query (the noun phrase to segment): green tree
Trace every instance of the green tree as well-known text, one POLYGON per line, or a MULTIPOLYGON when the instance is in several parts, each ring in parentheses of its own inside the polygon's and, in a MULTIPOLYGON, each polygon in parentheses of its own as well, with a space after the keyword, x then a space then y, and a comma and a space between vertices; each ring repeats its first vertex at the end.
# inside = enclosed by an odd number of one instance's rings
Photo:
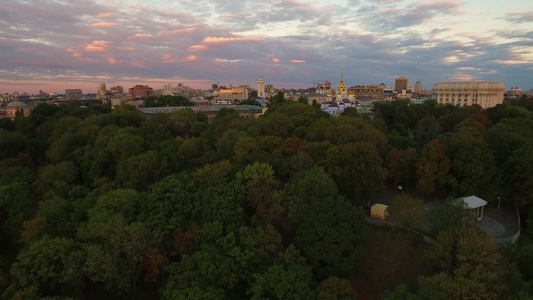
POLYGON ((489 146, 492 150, 497 164, 500 165, 504 164, 508 159, 513 157, 513 151, 514 151, 529 143, 533 140, 533 120, 515 119, 503 119, 502 121, 490 128, 487 132, 487 139, 489 146))
POLYGON ((121 296, 126 295, 133 299, 135 298, 139 276, 151 248, 160 241, 154 240, 153 234, 140 222, 127 223, 121 215, 113 215, 101 220, 90 220, 84 234, 86 241, 84 244, 84 248, 87 254, 87 259, 82 269, 92 281, 103 283, 110 293, 121 296))
POLYGON ((334 177, 340 191, 347 195, 353 203, 361 203, 369 199, 373 193, 380 191, 383 188, 385 179, 387 175, 386 171, 383 167, 383 160, 380 156, 375 146, 369 143, 363 142, 357 143, 349 143, 341 147, 340 159, 337 163, 341 165, 340 174, 334 177))
POLYGON ((352 286, 349 280, 347 279, 335 277, 330 277, 320 282, 315 292, 316 300, 357 300, 357 293, 352 286))
POLYGON ((317 203, 313 203, 307 211, 302 222, 298 227, 295 238, 295 244, 302 252, 312 266, 315 273, 315 278, 324 279, 330 276, 348 277, 356 266, 362 254, 366 236, 366 223, 363 211, 359 208, 356 208, 346 200, 339 198, 336 199, 328 197, 317 203))
POLYGON ((434 190, 435 183, 441 181, 444 176, 447 175, 450 169, 450 161, 444 152, 442 145, 438 139, 436 139, 429 142, 424 146, 420 159, 416 164, 416 173, 418 180, 417 185, 417 189, 422 192, 428 194, 433 192, 434 190))
POLYGON ((189 109, 180 109, 175 111, 168 117, 168 121, 171 126, 173 130, 174 135, 179 135, 185 137, 191 134, 191 130, 195 123, 199 122, 197 116, 195 112, 189 109))
POLYGON ((504 165, 505 194, 506 198, 510 199, 523 211, 530 211, 533 206, 533 202, 531 198, 533 191, 533 142, 517 149, 512 154, 504 165))
POLYGON ((17 260, 12 266, 11 273, 14 278, 14 282, 9 289, 12 293, 16 290, 27 288, 35 288, 37 292, 43 296, 65 296, 72 295, 75 289, 82 286, 83 282, 83 274, 81 269, 85 256, 78 243, 70 239, 45 236, 30 245, 18 254, 17 260))
POLYGON ((71 161, 64 161, 57 164, 45 166, 39 170, 38 178, 34 181, 33 186, 42 199, 48 199, 56 195, 64 198, 68 198, 68 194, 72 186, 78 178, 78 169, 75 163, 71 161))
POLYGON ((276 96, 271 97, 271 99, 270 99, 272 104, 277 104, 275 105, 283 104, 285 101, 284 93, 282 91, 278 91, 276 95, 276 96))
POLYGON ((29 219, 36 206, 38 197, 33 193, 31 188, 27 183, 19 182, 18 181, 5 185, 0 185, 0 211, 2 214, 2 224, 3 232, 12 237, 13 241, 17 240, 18 237, 22 228, 23 221, 29 219))
POLYGON ((183 175, 170 175, 157 182, 153 185, 149 187, 148 192, 143 194, 140 198, 140 208, 137 220, 143 224, 157 236, 161 236, 164 240, 168 240, 171 235, 176 231, 185 231, 191 219, 194 203, 193 187, 192 182, 187 182, 183 175))
POLYGON ((388 207, 387 211, 391 220, 401 227, 409 228, 414 227, 421 221, 420 217, 424 211, 424 204, 422 200, 418 198, 412 197, 407 194, 401 194, 394 197, 392 203, 388 207))
POLYGON ((109 141, 106 148, 106 152, 110 155, 116 160, 122 160, 132 156, 137 155, 142 153, 144 149, 144 140, 142 137, 135 135, 131 133, 126 129, 120 129, 115 133, 109 141))
POLYGON ((304 104, 308 105, 308 98, 304 96, 301 96, 298 98, 298 102, 304 104))
POLYGON ((391 149, 387 155, 386 160, 386 165, 388 173, 388 177, 393 180, 393 186, 395 189, 402 180, 402 170, 400 166, 399 162, 404 153, 404 150, 399 149, 395 147, 391 149))
POLYGON ((145 99, 144 107, 155 107, 178 106, 192 106, 193 104, 187 97, 180 95, 174 96, 176 95, 167 95, 158 97, 152 96, 150 96, 145 99))
POLYGON ((207 223, 221 222, 224 233, 236 231, 247 222, 247 216, 244 210, 246 201, 245 194, 245 188, 240 182, 234 180, 229 182, 217 181, 201 185, 197 187, 195 197, 195 204, 192 219, 198 222, 199 225, 202 226, 207 223))
POLYGON ((261 124, 261 131, 265 133, 265 135, 280 136, 286 138, 290 137, 294 129, 294 125, 290 117, 280 112, 275 111, 270 113, 269 113, 261 124))
POLYGON ((403 153, 398 163, 402 173, 402 183, 408 188, 413 188, 416 184, 416 174, 415 165, 418 160, 419 155, 416 149, 408 147, 403 153))
POLYGON ((0 128, 0 160, 2 160, 13 156, 19 153, 24 151, 27 145, 28 141, 27 137, 22 134, 15 132, 10 132, 4 129, 0 128))
POLYGON ((448 231, 458 226, 466 225, 471 223, 471 215, 465 202, 457 199, 448 199, 437 208, 430 213, 429 221, 432 233, 436 235, 441 232, 448 231))
POLYGON ((311 273, 308 267, 297 264, 291 264, 287 265, 279 264, 274 264, 267 269, 264 273, 254 275, 255 282, 252 285, 250 291, 251 295, 251 299, 255 300, 264 299, 313 299, 313 294, 314 284, 311 273))
POLYGON ((116 176, 117 181, 121 183, 125 187, 130 188, 134 188, 140 191, 145 190, 150 185, 169 174, 169 167, 166 161, 161 160, 157 152, 153 150, 150 150, 135 156, 130 157, 120 162, 117 167, 116 176))
POLYGON ((182 144, 179 147, 177 155, 181 162, 183 162, 183 165, 190 168, 198 167, 203 165, 207 163, 213 163, 216 159, 216 150, 214 146, 209 139, 201 137, 197 138, 192 138, 184 140, 182 144))
POLYGON ((425 117, 418 122, 416 127, 414 131, 414 138, 418 145, 424 145, 431 140, 438 138, 442 130, 438 122, 435 118, 425 117))
POLYGON ((419 280, 428 285, 432 290, 444 293, 448 299, 498 299, 502 297, 507 289, 505 282, 506 277, 509 271, 505 257, 500 253, 492 240, 473 226, 463 226, 454 228, 451 232, 442 232, 437 238, 437 244, 428 250, 426 257, 434 265, 441 265, 440 272, 429 277, 423 277, 419 280))
POLYGON ((451 187, 454 195, 458 197, 461 196, 476 194, 486 199, 495 199, 501 194, 498 188, 501 182, 500 177, 500 172, 497 170, 493 156, 489 149, 478 143, 473 143, 465 147, 459 149, 455 155, 451 163, 451 168, 448 183, 451 187))
POLYGON ((315 167, 297 173, 285 187, 284 194, 287 198, 290 219, 297 224, 297 228, 294 243, 302 252, 313 268, 316 278, 321 280, 331 276, 347 277, 356 265, 361 255, 366 235, 366 224, 363 210, 355 207, 342 197, 337 196, 337 189, 333 180, 321 168, 315 167))
POLYGON ((226 131, 223 135, 217 142, 217 154, 220 159, 235 159, 235 153, 234 148, 238 140, 247 136, 246 132, 235 130, 236 129, 231 129, 226 131))
POLYGON ((255 214, 261 221, 274 224, 280 224, 285 213, 286 209, 279 205, 276 193, 281 186, 281 183, 276 179, 271 165, 267 163, 256 163, 246 166, 242 174, 246 187, 246 197, 248 202, 255 210, 255 214))

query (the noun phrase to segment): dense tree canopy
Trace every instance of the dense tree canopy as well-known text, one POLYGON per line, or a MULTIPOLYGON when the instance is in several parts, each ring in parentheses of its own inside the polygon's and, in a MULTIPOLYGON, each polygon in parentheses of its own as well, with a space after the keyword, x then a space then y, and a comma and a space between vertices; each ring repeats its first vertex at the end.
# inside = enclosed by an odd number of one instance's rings
MULTIPOLYGON (((420 195, 461 196, 474 193, 493 201, 499 197, 517 205, 528 224, 533 222, 533 113, 530 98, 513 105, 499 105, 490 109, 436 104, 433 100, 416 106, 407 100, 375 104, 374 117, 362 116, 353 111, 334 117, 302 98, 297 101, 286 100, 283 93, 276 94, 266 114, 256 119, 242 119, 236 110, 223 108, 212 122, 185 108, 170 114, 152 115, 145 119, 131 106, 110 107, 94 105, 82 107, 41 104, 28 116, 0 120, 0 289, 3 299, 69 299, 73 298, 136 299, 357 299, 357 294, 349 280, 355 272, 360 272, 369 229, 363 205, 388 186, 420 195)), ((530 246, 517 245, 508 262, 490 240, 465 223, 457 205, 442 204, 429 223, 436 241, 424 258, 433 269, 417 282, 395 286, 383 293, 384 299, 470 298, 472 294, 487 299, 532 294, 530 246), (510 288, 511 278, 520 283, 521 291, 510 288)), ((406 194, 395 199, 391 207, 391 219, 408 229, 417 223, 423 201, 406 194)), ((189 106, 189 100, 181 95, 146 99, 146 106, 189 106)))

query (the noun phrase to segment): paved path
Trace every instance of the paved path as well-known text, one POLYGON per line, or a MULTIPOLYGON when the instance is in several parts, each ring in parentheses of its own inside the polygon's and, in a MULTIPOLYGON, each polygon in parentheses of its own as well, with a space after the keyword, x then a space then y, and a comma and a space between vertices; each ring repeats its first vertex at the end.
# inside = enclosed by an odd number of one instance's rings
MULTIPOLYGON (((502 204, 499 211, 496 207, 497 203, 489 203, 484 210, 484 216, 482 220, 476 223, 477 228, 494 238, 495 243, 500 244, 511 243, 516 241, 520 234, 520 221, 516 209, 511 204, 502 204)), ((396 193, 388 191, 375 195, 369 203, 369 207, 377 203, 388 205, 390 205, 396 193)), ((437 208, 442 204, 442 200, 429 197, 425 197, 424 201, 425 211, 423 215, 427 218, 430 214, 430 212, 437 208)), ((430 232, 430 224, 426 221, 418 226, 421 231, 428 233, 430 232)), ((387 220, 382 220, 372 219, 372 224, 390 225, 391 223, 387 220)))

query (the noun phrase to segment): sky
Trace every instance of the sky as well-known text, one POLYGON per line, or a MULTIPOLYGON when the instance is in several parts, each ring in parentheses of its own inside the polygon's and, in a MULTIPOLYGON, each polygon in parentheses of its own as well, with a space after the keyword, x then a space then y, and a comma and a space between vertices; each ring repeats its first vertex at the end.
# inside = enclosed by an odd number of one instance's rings
POLYGON ((504 81, 506 88, 518 87, 525 91, 533 88, 533 0, 439 0, 435 1, 389 0, 87 0, 2 0, 0 7, 0 93, 24 92, 35 93, 39 91, 62 93, 69 88, 81 88, 84 93, 96 92, 101 81, 109 87, 120 84, 126 89, 140 83, 159 90, 165 83, 181 83, 194 88, 209 88, 211 84, 232 85, 248 84, 256 88, 259 77, 278 88, 307 88, 328 80, 336 87, 342 74, 346 85, 379 84, 394 85, 394 78, 408 76, 411 87, 420 80, 424 89, 431 89, 433 84, 441 81, 472 80, 504 81))

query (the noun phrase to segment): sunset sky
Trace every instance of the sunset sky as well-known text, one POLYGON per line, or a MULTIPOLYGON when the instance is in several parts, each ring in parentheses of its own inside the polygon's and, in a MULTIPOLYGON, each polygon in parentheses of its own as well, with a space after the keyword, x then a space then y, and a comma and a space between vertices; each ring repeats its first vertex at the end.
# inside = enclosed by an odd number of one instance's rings
POLYGON ((265 82, 280 87, 307 88, 327 79, 336 87, 343 72, 346 86, 358 84, 382 84, 393 86, 395 77, 407 76, 411 85, 420 80, 426 90, 439 81, 464 80, 504 81, 506 88, 519 87, 525 90, 533 89, 533 0, 447 0, 439 1, 379 0, 263 0, 151 0, 123 1, 71 0, 44 1, 4 0, 0 6, 0 93, 23 92, 35 93, 40 91, 63 93, 66 88, 82 88, 84 93, 96 91, 100 81, 108 86, 121 85, 126 89, 140 83, 160 90, 163 84, 180 82, 195 88, 207 88, 217 81, 224 85, 250 84, 254 89, 261 74, 265 82))

